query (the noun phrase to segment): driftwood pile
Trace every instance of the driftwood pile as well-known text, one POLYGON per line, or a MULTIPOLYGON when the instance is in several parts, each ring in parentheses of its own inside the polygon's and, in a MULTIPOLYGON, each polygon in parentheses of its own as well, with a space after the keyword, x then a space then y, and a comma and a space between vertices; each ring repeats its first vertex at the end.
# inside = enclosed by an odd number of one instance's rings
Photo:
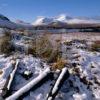
MULTIPOLYGON (((39 87, 39 86, 36 85, 40 85, 44 83, 46 82, 44 81, 46 81, 51 78, 52 78, 54 73, 53 73, 49 67, 47 68, 38 76, 28 83, 13 94, 10 96, 5 97, 5 100, 14 100, 18 99, 26 93, 30 91, 31 89, 35 87, 35 89, 39 87)), ((45 99, 48 100, 54 100, 56 96, 63 84, 66 79, 68 79, 69 75, 69 73, 66 67, 62 69, 59 74, 57 78, 51 88, 49 93, 48 94, 47 98, 45 99)), ((7 95, 8 91, 10 91, 11 85, 13 80, 18 67, 19 61, 20 60, 16 60, 16 63, 12 72, 10 75, 10 78, 7 84, 6 89, 7 89, 6 93, 7 95)))

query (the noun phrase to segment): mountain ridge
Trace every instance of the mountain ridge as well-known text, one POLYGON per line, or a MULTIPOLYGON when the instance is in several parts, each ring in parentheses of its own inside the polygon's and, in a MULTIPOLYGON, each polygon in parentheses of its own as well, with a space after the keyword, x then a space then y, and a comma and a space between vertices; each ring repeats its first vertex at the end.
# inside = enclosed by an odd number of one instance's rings
POLYGON ((15 21, 17 22, 12 22, 11 20, 4 16, 0 14, 0 27, 4 27, 12 29, 22 29, 20 28, 25 29, 34 29, 34 27, 40 27, 38 26, 45 27, 43 26, 48 27, 63 27, 61 28, 66 27, 64 28, 70 27, 68 28, 73 27, 71 28, 76 27, 76 28, 79 27, 84 26, 85 28, 89 25, 93 27, 95 26, 96 27, 99 25, 100 28, 100 20, 96 20, 92 18, 84 18, 72 17, 62 14, 64 15, 60 15, 56 17, 50 17, 52 18, 48 17, 45 17, 41 16, 43 17, 39 17, 31 24, 32 23, 27 23, 23 21, 19 20, 15 21))

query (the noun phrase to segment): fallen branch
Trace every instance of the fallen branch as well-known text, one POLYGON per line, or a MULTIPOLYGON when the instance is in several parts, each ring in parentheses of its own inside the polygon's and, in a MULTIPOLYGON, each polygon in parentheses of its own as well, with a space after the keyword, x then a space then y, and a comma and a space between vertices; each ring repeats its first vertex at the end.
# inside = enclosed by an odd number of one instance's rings
POLYGON ((63 68, 60 74, 55 83, 51 89, 48 95, 47 100, 54 100, 57 94, 64 82, 69 76, 69 73, 66 67, 64 68, 63 68))
POLYGON ((2 69, 4 70, 3 71, 2 78, 5 79, 5 83, 4 81, 3 86, 1 89, 2 91, 0 93, 1 96, 5 96, 7 93, 7 89, 8 91, 7 86, 9 82, 10 77, 10 73, 12 73, 13 69, 13 65, 14 63, 13 62, 15 61, 11 60, 11 62, 7 63, 6 67, 2 69))
POLYGON ((29 90, 35 86, 42 80, 50 74, 51 72, 50 68, 47 68, 46 70, 37 77, 23 87, 16 92, 12 95, 5 99, 6 100, 16 100, 17 99, 25 93, 29 91, 29 90))
POLYGON ((16 62, 14 69, 10 75, 10 78, 7 86, 7 90, 10 90, 11 85, 13 80, 18 67, 19 61, 19 59, 17 59, 16 62))
MULTIPOLYGON (((9 95, 10 91, 10 88, 14 78, 18 65, 19 61, 19 59, 17 59, 15 63, 15 61, 13 61, 9 64, 12 64, 9 66, 13 68, 9 68, 11 69, 11 72, 9 72, 9 75, 4 86, 3 90, 2 95, 4 98, 9 95)), ((5 74, 7 74, 6 72, 5 74)))

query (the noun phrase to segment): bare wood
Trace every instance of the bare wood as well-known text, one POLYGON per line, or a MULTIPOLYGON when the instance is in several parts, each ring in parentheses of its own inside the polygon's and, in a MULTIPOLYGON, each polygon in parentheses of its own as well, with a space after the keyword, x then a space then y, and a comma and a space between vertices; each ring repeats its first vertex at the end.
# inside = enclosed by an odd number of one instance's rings
POLYGON ((54 100, 54 98, 55 98, 57 94, 64 82, 69 76, 69 73, 66 67, 64 68, 63 68, 60 74, 55 83, 51 89, 48 95, 47 100, 54 100))
POLYGON ((6 100, 15 100, 19 98, 21 96, 28 91, 33 87, 36 85, 47 76, 49 75, 51 71, 50 68, 48 68, 37 77, 27 84, 20 89, 12 95, 5 99, 6 100))
POLYGON ((7 86, 7 90, 10 90, 11 85, 13 80, 18 67, 19 61, 19 59, 17 59, 16 62, 15 67, 11 74, 10 73, 10 78, 7 86))

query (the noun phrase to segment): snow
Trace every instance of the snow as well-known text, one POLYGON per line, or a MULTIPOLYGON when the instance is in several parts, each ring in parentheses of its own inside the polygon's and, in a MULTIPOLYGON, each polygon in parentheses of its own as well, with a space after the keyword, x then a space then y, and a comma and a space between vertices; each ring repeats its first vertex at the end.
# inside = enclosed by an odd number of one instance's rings
POLYGON ((57 91, 58 87, 59 84, 65 74, 67 70, 67 68, 63 68, 61 73, 54 87, 52 91, 52 95, 53 94, 57 91))
MULTIPOLYGON (((11 81, 13 78, 13 83, 14 82, 11 87, 11 90, 13 90, 12 93, 13 93, 17 90, 18 90, 24 86, 28 83, 32 81, 33 79, 34 81, 33 83, 36 83, 36 81, 37 80, 41 78, 42 77, 41 75, 43 74, 44 77, 46 74, 47 73, 50 71, 49 66, 43 62, 38 58, 34 58, 32 55, 16 54, 15 52, 15 54, 8 57, 3 56, 5 55, 0 55, 0 65, 3 71, 3 74, 0 75, 0 89, 1 89, 0 93, 1 93, 4 91, 2 90, 5 85, 9 75, 13 76, 15 72, 16 72, 14 80, 13 77, 11 77, 11 81), (28 69, 28 70, 32 70, 30 71, 34 74, 33 75, 30 79, 26 80, 22 75, 22 73, 26 70, 28 69), (15 62, 11 59, 16 58, 20 59, 20 63, 19 61, 17 72, 16 71, 16 69, 12 71, 13 67, 12 69, 12 64, 15 62), (43 73, 43 71, 45 71, 44 74, 43 73), (36 79, 35 81, 34 79, 36 78, 36 79), (38 76, 39 74, 39 78, 38 76)), ((43 84, 42 87, 41 87, 34 92, 34 94, 33 96, 33 92, 30 91, 29 95, 25 98, 23 99, 28 100, 27 98, 31 98, 30 99, 34 98, 38 98, 38 100, 41 96, 41 94, 43 99, 41 100, 45 100, 44 99, 46 96, 47 92, 48 92, 50 87, 51 81, 47 81, 49 82, 45 82, 48 84, 43 84)), ((10 85, 11 84, 8 84, 8 89, 10 85)))
POLYGON ((83 19, 74 18, 68 21, 69 24, 73 24, 86 23, 91 24, 96 23, 100 23, 99 21, 91 20, 93 19, 89 20, 83 19))
MULTIPOLYGON (((19 64, 18 69, 16 73, 15 78, 13 82, 12 87, 11 86, 12 93, 14 93, 21 88, 27 84, 32 81, 33 79, 35 83, 37 81, 35 80, 34 79, 38 77, 39 76, 40 78, 43 73, 44 70, 45 72, 46 68, 48 72, 50 69, 47 69, 50 67, 45 63, 40 60, 40 59, 32 57, 32 55, 22 55, 24 54, 20 55, 20 59, 21 59, 19 64), (29 71, 30 69, 33 74, 31 78, 27 80, 22 76, 22 73, 26 70, 28 69, 29 71)), ((26 97, 22 99, 25 100, 29 100, 30 97, 30 100, 34 99, 32 98, 37 99, 38 97, 38 100, 44 100, 50 88, 51 81, 47 81, 47 82, 33 92, 34 91, 30 91, 26 97)))
MULTIPOLYGON (((9 76, 13 69, 13 60, 11 60, 11 57, 6 58, 6 59, 2 56, 1 55, 0 64, 1 68, 0 66, 1 71, 3 71, 3 72, 0 76, 0 89, 2 90, 4 88, 6 83, 7 83, 9 76)), ((0 91, 2 92, 4 91, 0 91)))
POLYGON ((26 85, 20 89, 12 95, 5 100, 15 100, 19 97, 24 93, 28 91, 34 86, 38 83, 44 78, 48 75, 49 72, 50 74, 50 68, 48 68, 37 77, 30 82, 26 85))
MULTIPOLYGON (((65 81, 61 89, 55 99, 56 100, 66 100, 66 98, 69 100, 99 100, 100 98, 100 52, 92 52, 87 50, 86 47, 87 47, 86 43, 76 42, 75 41, 69 46, 66 46, 64 44, 63 52, 64 58, 68 58, 70 63, 76 63, 76 67, 71 66, 67 69, 69 70, 71 74, 69 79, 65 81), (67 47, 70 49, 68 50, 67 51, 67 47)), ((4 54, 0 55, 0 72, 1 70, 0 79, 0 94, 4 93, 3 92, 3 90, 10 76, 11 78, 7 86, 8 89, 11 88, 11 93, 12 95, 5 100, 13 100, 20 96, 23 93, 29 90, 30 89, 38 82, 47 75, 47 74, 50 70, 50 66, 41 60, 41 59, 33 57, 32 55, 26 55, 18 53, 18 56, 17 54, 11 55, 8 57, 7 58, 4 54), (26 72, 27 72, 27 70, 32 72, 32 77, 31 77, 27 80, 23 77, 23 73, 26 72), (14 70, 13 66, 14 62, 14 58, 17 59, 21 59, 17 67, 16 65, 14 70), (15 79, 14 77, 15 74, 15 79), (11 85, 12 82, 12 87, 11 85), (16 71, 16 75, 15 73, 16 71)), ((54 18, 56 17, 52 18, 41 17, 36 20, 33 24, 34 25, 47 25, 53 22, 57 22, 68 23, 72 24, 75 23, 100 23, 100 21, 96 22, 98 21, 91 19, 88 20, 83 18, 82 19, 78 18, 73 18, 69 16, 63 15, 58 16, 60 17, 54 18)), ((50 80, 46 82, 41 86, 35 90, 33 91, 29 91, 27 95, 28 96, 23 97, 23 100, 45 100, 49 91, 51 87, 51 83, 54 83, 54 80, 50 80)), ((7 27, 12 29, 19 28, 34 28, 32 27, 34 26, 23 23, 20 23, 22 24, 12 22, 9 20, 4 19, 0 18, 0 27, 7 27)), ((17 40, 13 41, 17 47, 17 45, 21 47, 24 46, 28 47, 27 46, 23 40, 17 40)), ((59 82, 64 74, 64 72, 67 70, 65 69, 64 68, 63 72, 57 81, 54 88, 52 92, 53 93, 57 90, 59 82)), ((3 34, 4 30, 0 29, 0 36, 1 36, 5 35, 3 34)), ((99 36, 98 39, 99 41, 99 36)))
POLYGON ((55 19, 56 21, 60 21, 65 23, 72 24, 86 23, 91 23, 89 24, 96 23, 100 23, 100 21, 92 19, 93 18, 87 18, 87 19, 83 17, 84 18, 79 18, 68 16, 66 14, 62 14, 60 15, 56 18, 55 19))
POLYGON ((67 22, 72 19, 73 19, 73 18, 64 14, 63 14, 59 15, 59 16, 55 18, 55 20, 63 22, 67 22))
POLYGON ((16 73, 19 61, 19 59, 17 59, 16 62, 15 66, 13 67, 15 67, 11 74, 10 73, 10 78, 9 82, 7 86, 7 89, 10 90, 11 85, 14 78, 15 73, 16 73))
POLYGON ((51 18, 39 17, 31 24, 36 25, 47 25, 53 22, 53 19, 51 18))
POLYGON ((56 22, 58 22, 70 24, 78 24, 82 23, 87 24, 91 24, 95 23, 93 24, 100 23, 100 21, 98 20, 93 19, 91 18, 87 18, 87 19, 83 17, 84 18, 79 18, 68 16, 66 14, 62 14, 57 17, 53 17, 51 18, 47 17, 49 18, 42 16, 37 18, 32 24, 33 25, 48 25, 54 22, 58 23, 56 22))
MULTIPOLYGON (((78 92, 75 92, 75 90, 73 91, 68 92, 66 95, 70 93, 70 94, 69 97, 64 97, 67 98, 68 98, 74 100, 93 100, 100 99, 100 95, 99 94, 100 92, 99 83, 96 83, 94 77, 95 79, 95 75, 96 77, 98 82, 100 82, 99 80, 100 80, 100 54, 99 52, 93 52, 86 50, 88 49, 83 49, 81 48, 82 44, 83 43, 78 42, 80 43, 76 43, 76 46, 75 44, 70 46, 70 50, 67 50, 68 54, 67 52, 67 57, 69 57, 71 63, 75 62, 76 64, 78 63, 80 64, 75 67, 79 70, 79 72, 75 72, 79 75, 70 76, 70 79, 73 83, 73 87, 75 87, 73 88, 78 87, 79 91, 78 89, 78 92), (88 83, 88 84, 84 83, 85 82, 79 80, 84 77, 85 77, 86 77, 86 82, 88 83), (73 99, 70 96, 71 95, 73 95, 73 99), (91 83, 91 85, 88 85, 89 83, 91 83), (87 87, 89 86, 89 88, 87 87), (80 46, 77 46, 78 45, 80 46)), ((73 73, 72 70, 72 69, 76 69, 74 68, 73 67, 68 69, 72 72, 69 73, 73 73)))
MULTIPOLYGON (((100 52, 93 52, 89 51, 86 47, 89 45, 87 45, 87 41, 84 43, 82 43, 78 41, 73 41, 70 46, 68 46, 64 44, 62 49, 64 57, 68 59, 70 63, 70 64, 75 63, 76 63, 76 67, 72 66, 69 66, 68 69, 70 72, 70 78, 64 82, 64 83, 58 94, 55 99, 56 100, 66 100, 66 98, 69 100, 93 100, 100 99, 100 52), (70 49, 67 49, 68 48, 70 49)), ((21 93, 25 90, 27 91, 30 88, 25 89, 25 87, 23 90, 24 85, 25 86, 33 80, 35 80, 31 83, 36 83, 36 79, 42 76, 38 76, 42 74, 43 74, 44 71, 50 67, 47 63, 43 62, 43 60, 39 58, 34 57, 31 55, 27 55, 19 53, 14 53, 16 54, 13 54, 8 57, 5 55, 4 54, 0 55, 0 70, 4 72, 1 74, 0 75, 0 93, 2 93, 4 87, 9 76, 9 75, 13 76, 10 79, 14 81, 9 83, 8 86, 9 89, 10 85, 12 82, 11 90, 11 94, 13 94, 17 92, 18 94, 19 96, 20 94, 20 92, 18 93, 18 89, 19 91, 22 87, 21 93), (31 77, 27 80, 24 78, 22 74, 27 70, 32 72, 32 77, 31 77), (18 69, 13 70, 12 64, 13 65, 14 63, 14 59, 20 59, 20 61, 18 65, 18 69), (13 78, 14 74, 15 74, 15 78, 13 78), (16 72, 16 74, 14 73, 16 72)), ((54 80, 50 80, 46 82, 38 88, 36 90, 28 92, 27 96, 23 97, 23 100, 45 100, 49 91, 51 88, 51 83, 54 83, 54 80)), ((21 42, 18 40, 14 41, 12 41, 16 43, 15 45, 19 44, 21 42)), ((30 85, 27 86, 31 88, 32 85, 28 84, 30 85)), ((57 86, 59 82, 59 80, 56 85, 57 86)), ((25 44, 20 44, 21 46, 25 44)), ((53 89, 55 90, 58 88, 53 89)), ((53 92, 55 92, 54 90, 53 92)), ((56 75, 56 72, 55 73, 56 75)))
POLYGON ((87 24, 85 23, 89 24, 93 24, 94 22, 94 24, 98 23, 96 24, 100 23, 100 21, 98 20, 93 19, 91 18, 92 19, 79 18, 71 17, 64 14, 62 14, 57 17, 50 17, 52 18, 48 17, 44 17, 42 16, 37 18, 32 24, 26 23, 22 21, 19 21, 18 23, 10 21, 9 19, 5 17, 1 18, 0 19, 0 27, 4 27, 12 29, 22 29, 20 28, 25 29, 34 29, 34 26, 43 25, 48 25, 54 23, 62 24, 62 25, 66 23, 69 24, 78 24, 82 23, 85 24, 83 23, 87 24))
POLYGON ((55 84, 54 85, 53 89, 51 91, 50 96, 48 93, 48 99, 46 100, 53 100, 54 96, 58 90, 62 80, 63 80, 65 75, 66 75, 67 71, 68 71, 66 67, 64 68, 63 68, 55 84))
POLYGON ((79 93, 73 95, 74 100, 85 100, 87 98, 86 94, 77 94, 79 93))
MULTIPOLYGON (((69 100, 75 100, 79 99, 79 100, 100 99, 100 90, 99 85, 94 82, 94 79, 91 80, 95 75, 98 76, 98 80, 100 77, 99 78, 100 74, 99 73, 100 69, 100 53, 97 52, 95 53, 79 48, 80 47, 85 45, 81 45, 83 44, 78 43, 78 49, 76 45, 72 45, 71 49, 68 55, 71 62, 79 62, 77 63, 81 64, 76 67, 79 68, 80 72, 78 74, 81 76, 79 77, 76 75, 72 74, 69 79, 64 82, 64 84, 58 94, 55 100, 60 100, 61 97, 63 99, 61 100, 66 100, 67 97, 68 99, 69 100), (86 80, 89 81, 93 82, 93 85, 89 85, 90 89, 86 88, 89 86, 80 81, 80 78, 84 77, 85 76, 86 76, 86 80), (78 59, 74 57, 78 55, 80 55, 78 59), (91 64, 93 66, 95 66, 95 68, 90 68, 91 64), (69 86, 71 85, 70 81, 72 82, 73 86, 69 86), (97 73, 95 74, 94 74, 95 72, 97 73), (98 71, 98 74, 97 72, 98 71), (95 89, 96 88, 98 89, 95 89), (93 95, 95 96, 92 96, 93 95)), ((48 66, 44 63, 42 63, 44 67, 44 69, 41 65, 41 60, 34 58, 30 55, 28 56, 24 55, 26 56, 21 57, 21 59, 20 63, 19 68, 15 77, 15 81, 13 86, 12 87, 13 92, 11 93, 16 93, 16 91, 25 85, 30 81, 36 77, 43 72, 43 70, 48 66), (31 70, 33 73, 33 77, 28 80, 25 80, 21 75, 25 69, 31 70)), ((45 100, 46 97, 49 92, 50 88, 50 83, 51 85, 52 81, 48 81, 40 87, 34 91, 30 91, 27 96, 24 97, 23 100, 45 100)), ((71 70, 74 68, 72 67, 68 69, 71 70)))

